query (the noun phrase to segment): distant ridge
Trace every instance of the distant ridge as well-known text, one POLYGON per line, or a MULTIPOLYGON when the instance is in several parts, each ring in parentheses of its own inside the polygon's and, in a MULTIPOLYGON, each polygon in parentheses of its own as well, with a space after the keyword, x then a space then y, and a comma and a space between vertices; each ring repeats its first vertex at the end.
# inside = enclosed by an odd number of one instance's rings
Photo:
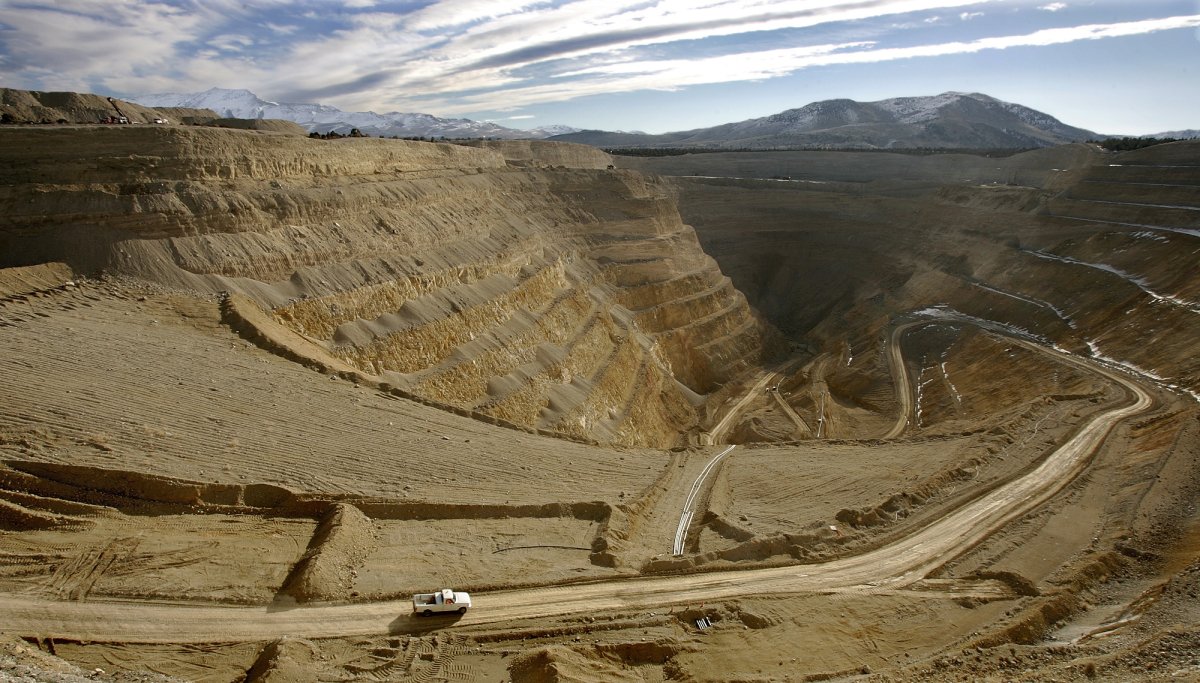
POLYGON ((280 103, 264 100, 249 90, 213 88, 199 93, 165 93, 144 95, 134 98, 137 103, 152 107, 185 107, 211 109, 223 117, 249 119, 281 119, 296 122, 311 132, 336 132, 344 134, 354 128, 373 136, 523 139, 539 139, 578 130, 567 126, 549 126, 527 130, 509 128, 493 123, 463 119, 446 119, 427 114, 392 112, 381 114, 373 112, 346 112, 328 105, 280 103))
POLYGON ((861 149, 948 148, 1027 148, 1046 147, 1100 137, 1096 133, 1067 125, 1045 113, 978 93, 949 92, 934 96, 898 98, 862 103, 847 99, 824 100, 764 117, 706 128, 655 135, 585 131, 556 136, 552 140, 579 142, 607 148, 632 147, 678 147, 763 149, 782 148, 842 148, 861 149))
POLYGON ((1140 136, 1146 138, 1164 138, 1187 139, 1200 138, 1200 129, 1186 129, 1182 130, 1166 131, 1150 135, 1140 136))

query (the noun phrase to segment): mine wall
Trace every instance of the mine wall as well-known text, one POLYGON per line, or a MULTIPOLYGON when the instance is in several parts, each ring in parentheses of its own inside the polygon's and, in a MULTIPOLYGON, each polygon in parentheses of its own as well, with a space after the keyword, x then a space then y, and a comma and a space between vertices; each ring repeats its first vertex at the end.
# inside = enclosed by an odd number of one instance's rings
MULTIPOLYGON (((1200 393, 1200 365, 1192 348, 1200 327, 1200 278, 1194 262, 1200 250, 1200 164, 1196 163, 1198 142, 1179 142, 1113 155, 1085 145, 1071 145, 1000 158, 809 152, 644 159, 622 157, 619 163, 652 172, 674 174, 682 213, 739 291, 787 337, 844 357, 840 386, 879 387, 889 383, 882 348, 896 316, 928 309, 950 310, 1000 323, 1076 353, 1120 364, 1133 373, 1194 396, 1200 393), (787 174, 791 182, 772 181, 769 174, 787 174), (738 178, 702 178, 727 173, 738 178)), ((876 409, 893 410, 889 397, 867 401, 876 409)))
POLYGON ((169 288, 243 295, 328 357, 418 397, 535 429, 626 445, 665 447, 678 445, 699 421, 699 396, 778 352, 781 337, 729 282, 680 217, 671 190, 661 179, 613 169, 610 156, 587 146, 536 142, 498 142, 468 146, 375 139, 313 140, 279 133, 174 127, 28 128, 0 130, 0 149, 9 162, 0 172, 0 268, 64 262, 78 275, 110 274, 137 277, 169 288))

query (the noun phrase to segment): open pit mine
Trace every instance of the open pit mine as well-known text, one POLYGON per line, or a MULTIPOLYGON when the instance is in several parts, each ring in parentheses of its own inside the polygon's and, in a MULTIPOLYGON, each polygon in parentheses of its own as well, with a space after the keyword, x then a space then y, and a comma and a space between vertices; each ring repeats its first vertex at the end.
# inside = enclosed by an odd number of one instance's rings
POLYGON ((366 138, 318 140, 277 130, 243 130, 170 124, 0 126, 0 674, 37 680, 430 681, 1194 680, 1200 677, 1200 409, 1200 143, 1182 141, 1119 154, 1080 144, 1004 156, 851 152, 714 153, 652 158, 613 157, 589 146, 543 142, 428 143, 366 138), (426 617, 413 614, 413 593, 470 591, 470 610, 426 617))

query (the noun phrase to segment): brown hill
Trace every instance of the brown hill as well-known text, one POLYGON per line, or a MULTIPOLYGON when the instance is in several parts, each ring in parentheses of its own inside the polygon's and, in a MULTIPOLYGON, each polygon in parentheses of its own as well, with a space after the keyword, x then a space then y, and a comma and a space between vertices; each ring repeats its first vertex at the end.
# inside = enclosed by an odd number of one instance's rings
POLYGON ((180 107, 149 108, 138 104, 91 94, 29 91, 0 88, 0 112, 6 124, 50 124, 54 123, 73 124, 91 124, 109 122, 123 115, 130 124, 174 124, 205 125, 228 128, 269 131, 307 136, 307 130, 293 122, 269 119, 238 119, 220 118, 211 110, 180 107))
POLYGON ((216 118, 216 114, 208 110, 198 110, 174 108, 160 110, 97 95, 68 92, 51 92, 29 91, 0 88, 0 114, 5 115, 5 123, 55 123, 88 124, 100 122, 120 114, 128 118, 131 123, 149 124, 161 119, 181 123, 186 118, 198 121, 216 118))

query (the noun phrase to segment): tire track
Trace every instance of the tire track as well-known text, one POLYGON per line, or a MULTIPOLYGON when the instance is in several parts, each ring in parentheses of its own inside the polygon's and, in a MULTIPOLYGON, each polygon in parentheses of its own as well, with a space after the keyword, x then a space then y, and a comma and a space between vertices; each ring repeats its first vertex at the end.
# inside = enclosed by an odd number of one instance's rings
POLYGON ((683 505, 683 510, 676 530, 672 552, 675 557, 683 554, 691 522, 694 516, 697 497, 705 485, 709 476, 721 462, 737 446, 729 445, 712 458, 696 478, 683 505))

